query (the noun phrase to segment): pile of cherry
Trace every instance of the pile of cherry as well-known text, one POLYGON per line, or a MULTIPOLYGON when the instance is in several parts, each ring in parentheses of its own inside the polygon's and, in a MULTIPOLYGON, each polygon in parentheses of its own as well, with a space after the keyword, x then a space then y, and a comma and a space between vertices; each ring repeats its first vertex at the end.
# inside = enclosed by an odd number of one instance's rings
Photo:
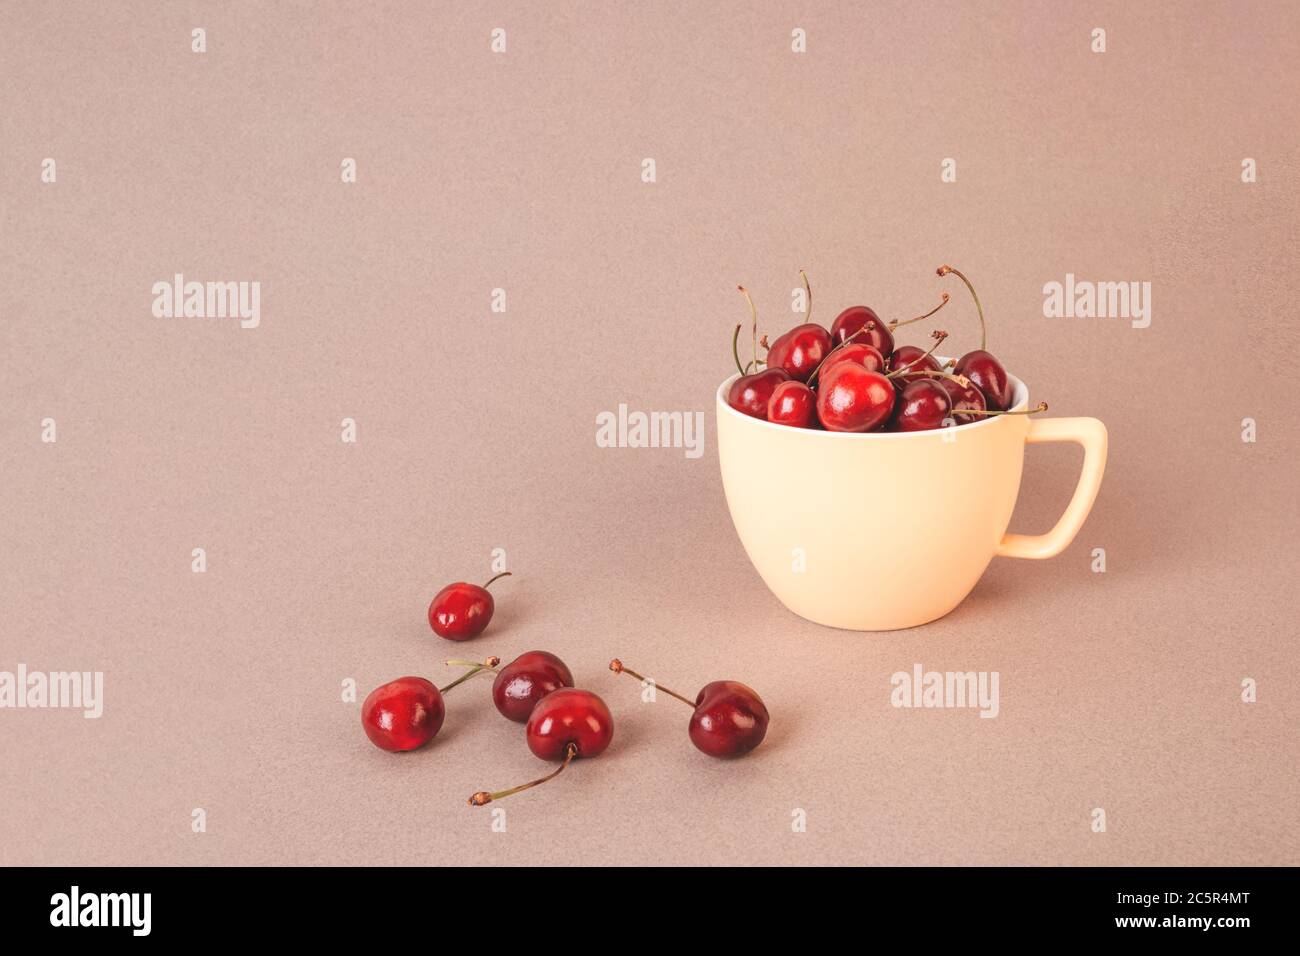
MULTIPOLYGON (((372 690, 363 703, 361 717, 365 733, 376 746, 392 753, 422 748, 439 733, 446 716, 443 694, 481 672, 493 673, 492 699, 498 711, 509 720, 526 724, 525 737, 529 749, 540 759, 561 762, 556 771, 525 784, 497 792, 478 791, 469 798, 470 805, 480 806, 543 783, 560 774, 573 759, 597 757, 613 740, 613 720, 607 705, 594 692, 575 688, 572 674, 560 657, 545 651, 529 651, 499 669, 500 658, 492 656, 481 662, 450 660, 445 664, 468 668, 464 674, 441 689, 425 678, 406 675, 372 690)), ((694 701, 661 686, 656 688, 693 708, 688 730, 692 743, 705 754, 721 758, 740 757, 757 747, 765 736, 769 719, 765 704, 751 688, 734 681, 714 681, 702 688, 694 701)), ((482 586, 461 582, 446 586, 434 597, 427 616, 434 632, 447 640, 465 641, 484 632, 496 608, 488 586, 510 572, 502 572, 482 586)), ((630 675, 649 687, 647 680, 615 659, 608 664, 611 671, 630 675)))
MULTIPOLYGON (((842 432, 910 432, 958 426, 1001 414, 1030 414, 1046 410, 1046 403, 1025 411, 1010 412, 1014 392, 1004 366, 986 349, 987 333, 982 307, 971 283, 961 272, 944 264, 936 272, 941 277, 951 274, 962 280, 974 300, 979 315, 981 347, 943 365, 932 354, 948 333, 936 330, 929 350, 912 345, 895 347, 893 332, 899 327, 930 318, 950 300, 946 292, 936 309, 910 320, 884 322, 869 306, 853 306, 842 311, 828 329, 809 321, 790 330, 768 345, 766 336, 759 340, 757 310, 745 287, 739 287, 749 303, 753 319, 753 359, 742 367, 737 349, 742 325, 736 325, 732 351, 740 376, 731 386, 726 400, 733 409, 756 418, 787 426, 842 432), (758 346, 766 348, 766 359, 759 359, 758 346)), ((807 277, 801 270, 809 317, 813 301, 807 277)))

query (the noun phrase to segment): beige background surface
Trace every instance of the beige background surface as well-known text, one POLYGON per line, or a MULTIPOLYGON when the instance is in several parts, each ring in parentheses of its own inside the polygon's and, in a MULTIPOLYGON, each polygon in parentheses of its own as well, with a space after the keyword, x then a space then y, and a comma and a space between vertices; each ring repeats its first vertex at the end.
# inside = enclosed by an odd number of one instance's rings
MULTIPOLYGON (((1298 8, 1293 3, 948 5, 804 2, 752 4, 0 4, 0 437, 3 441, 0 668, 104 670, 106 713, 0 710, 0 863, 1300 863, 1297 774, 1295 309, 1298 8), (740 550, 720 491, 711 407, 748 283, 773 334, 792 323, 790 291, 808 268, 821 322, 858 301, 899 317, 936 301, 945 260, 972 275, 990 312, 991 345, 1057 414, 1100 416, 1111 429, 1110 469, 1092 517, 1070 551, 1049 562, 998 561, 950 618, 913 632, 871 635, 830 631, 792 617, 765 590, 740 550), (369 745, 340 681, 369 688, 407 672, 447 681, 443 658, 552 649, 614 709, 618 735, 607 754, 508 804, 505 834, 464 798, 544 770, 490 703, 487 681, 451 693, 445 731, 424 751, 396 758, 369 745), (720 764, 692 750, 680 704, 640 705, 635 684, 604 669, 613 655, 683 691, 726 676, 758 687, 774 715, 769 739, 749 760, 720 764), (515 577, 498 585, 498 620, 473 646, 442 643, 424 622, 429 597, 448 580, 485 578, 491 548, 505 548, 515 577), (707 454, 692 461, 676 450, 597 449, 594 416, 623 402, 642 410, 706 410, 707 454), (174 275, 262 282, 262 325, 151 316, 151 285, 174 275), (999 670, 1002 714, 891 708, 889 676, 920 661, 929 670, 999 670), (1079 278, 1153 282, 1153 324, 1042 317, 1043 283, 1079 278), (340 183, 342 158, 357 158, 359 182, 340 183), (190 573, 191 548, 207 549, 209 571, 190 573), (493 287, 508 290, 507 314, 488 310, 493 287), (508 53, 489 52, 495 26, 508 29, 508 53), (1242 158, 1258 160, 1259 182, 1240 182, 1242 158), (339 441, 344 416, 358 421, 356 445, 339 441), (1088 49, 1095 26, 1108 30, 1108 53, 1088 49), (1258 443, 1240 441, 1242 418, 1258 420, 1258 443), (194 26, 207 29, 208 53, 190 52, 194 26), (807 30, 808 53, 790 52, 792 28, 807 30), (44 417, 57 419, 57 444, 39 441, 44 417), (1092 808, 1106 809, 1108 833, 1090 832, 1092 808), (44 157, 57 159, 57 183, 39 181, 44 157), (957 183, 939 181, 944 157, 957 159, 957 183), (1245 677, 1258 680, 1258 703, 1240 702, 1245 677), (656 159, 658 182, 640 182, 642 158, 656 159), (807 810, 807 833, 791 833, 791 809, 807 810), (207 833, 191 833, 192 809, 207 811, 207 833), (1089 570, 1096 547, 1107 550, 1106 574, 1089 570)), ((1013 530, 1045 530, 1074 487, 1077 449, 1032 448, 1013 530)), ((940 325, 972 348, 975 313, 957 294, 940 325)))

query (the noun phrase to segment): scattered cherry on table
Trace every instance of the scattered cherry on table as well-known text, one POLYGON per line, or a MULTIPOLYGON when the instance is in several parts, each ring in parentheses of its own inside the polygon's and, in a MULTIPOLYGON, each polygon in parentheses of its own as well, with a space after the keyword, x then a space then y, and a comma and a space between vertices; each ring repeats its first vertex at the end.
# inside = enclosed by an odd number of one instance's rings
POLYGON ((434 632, 445 639, 457 641, 468 640, 482 633, 491 621, 495 607, 494 598, 488 589, 496 580, 512 574, 507 571, 495 575, 482 586, 464 582, 456 582, 445 587, 436 594, 429 607, 428 616, 429 623, 434 632))
MULTIPOLYGON (((657 683, 655 688, 690 706, 693 710, 688 729, 689 737, 697 749, 710 756, 718 758, 735 758, 745 755, 757 747, 765 737, 769 723, 769 713, 759 695, 747 685, 732 680, 713 681, 701 689, 693 701, 657 683)), ((646 684, 647 679, 623 665, 619 659, 613 659, 608 666, 615 673, 624 673, 646 684)))
POLYGON ((379 748, 391 752, 403 752, 421 748, 439 733, 445 718, 444 694, 481 671, 491 669, 499 663, 499 658, 490 657, 483 662, 448 662, 465 664, 471 669, 441 690, 425 678, 405 676, 386 683, 372 691, 364 700, 361 711, 361 721, 367 737, 379 748))
POLYGON ((495 706, 501 714, 511 720, 522 723, 527 722, 535 706, 541 699, 562 688, 575 686, 569 669, 559 657, 547 651, 528 651, 500 669, 493 683, 492 694, 495 706))

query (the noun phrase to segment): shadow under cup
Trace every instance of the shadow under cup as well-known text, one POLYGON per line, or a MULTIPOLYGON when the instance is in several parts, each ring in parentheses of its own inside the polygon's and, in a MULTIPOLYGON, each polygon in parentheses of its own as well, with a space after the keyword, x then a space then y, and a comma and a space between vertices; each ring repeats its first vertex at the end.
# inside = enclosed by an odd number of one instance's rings
MULTIPOLYGON (((839 433, 777 425, 739 413, 725 402, 734 374, 717 391, 717 439, 723 484, 731 516, 745 551, 768 588, 791 611, 818 624, 856 630, 889 630, 918 626, 946 615, 968 595, 994 556, 1049 557, 1068 546, 1092 506, 1105 462, 1105 428, 1097 419, 1032 419, 1026 415, 996 416, 960 427, 912 433, 839 433), (1027 441, 1076 441, 1085 446, 1084 473, 1067 512, 1049 535, 1006 535, 1019 490, 1027 441)), ((1028 389, 1013 376, 1013 411, 1028 407, 1028 389)))

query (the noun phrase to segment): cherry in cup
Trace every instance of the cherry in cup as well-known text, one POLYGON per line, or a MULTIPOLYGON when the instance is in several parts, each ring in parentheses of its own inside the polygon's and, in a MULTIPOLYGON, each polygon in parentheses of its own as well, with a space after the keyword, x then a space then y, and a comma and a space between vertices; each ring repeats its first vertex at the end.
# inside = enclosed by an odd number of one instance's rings
POLYGON ((869 370, 882 373, 886 371, 886 358, 873 346, 856 342, 851 342, 837 348, 828 355, 821 365, 817 374, 822 377, 839 362, 854 362, 861 365, 869 370))
POLYGON ((903 383, 908 383, 922 378, 925 371, 938 372, 942 370, 940 364, 933 354, 917 346, 908 345, 897 348, 890 356, 889 367, 903 383))
POLYGON ((767 420, 769 402, 774 391, 780 383, 789 380, 790 376, 783 368, 769 367, 759 370, 757 326, 757 311, 752 299, 744 286, 737 286, 750 306, 752 320, 753 359, 742 367, 739 359, 738 346, 739 336, 742 326, 737 325, 733 338, 733 357, 740 375, 732 384, 728 391, 727 402, 734 409, 752 417, 767 420))
POLYGON ((774 423, 803 428, 815 428, 818 424, 816 412, 816 395, 809 387, 801 382, 791 380, 779 383, 770 397, 767 412, 767 420, 774 423))
MULTIPOLYGON (((813 372, 832 349, 832 335, 823 327, 809 320, 778 337, 771 345, 767 354, 766 363, 769 369, 779 368, 785 371, 792 380, 806 383, 813 372)), ((806 274, 801 270, 807 298, 809 318, 812 310, 812 296, 806 274)))
MULTIPOLYGON (((710 756, 718 758, 733 758, 743 756, 757 747, 765 737, 769 722, 769 714, 759 695, 746 685, 735 681, 723 680, 711 682, 701 689, 693 701, 656 683, 655 688, 690 706, 693 712, 688 727, 689 737, 697 749, 710 756)), ((615 673, 624 673, 646 684, 647 679, 623 665, 619 659, 613 659, 608 666, 615 673)))
POLYGON ((894 340, 890 330, 873 309, 865 306, 852 306, 842 311, 833 322, 830 332, 833 345, 843 345, 850 341, 870 345, 883 355, 890 355, 894 349, 894 340))
POLYGON ((822 374, 817 394, 817 410, 819 421, 826 430, 841 432, 866 432, 886 423, 892 413, 895 400, 895 390, 892 382, 884 375, 856 363, 846 361, 834 365, 829 372, 822 374))
POLYGON ((890 424, 890 431, 908 432, 935 429, 955 424, 955 419, 951 418, 952 403, 948 393, 944 387, 929 379, 919 379, 906 385, 899 396, 890 424))
POLYGON ((366 697, 361 710, 361 721, 367 737, 379 748, 391 752, 403 752, 421 748, 439 733, 445 718, 444 694, 484 669, 488 670, 499 664, 499 658, 491 657, 482 663, 468 662, 447 662, 463 664, 471 669, 441 690, 425 678, 405 676, 381 685, 366 697))
POLYGON ((943 265, 936 270, 940 278, 949 274, 955 275, 963 282, 975 303, 980 321, 981 335, 980 348, 964 354, 956 363, 953 370, 956 374, 966 378, 976 385, 983 394, 989 411, 1004 411, 1010 408, 1013 400, 1013 391, 1008 374, 998 359, 987 351, 987 327, 981 303, 969 279, 961 272, 948 265, 943 265))
POLYGON ((556 770, 540 778, 518 786, 495 792, 479 791, 467 800, 471 806, 480 806, 543 784, 560 775, 574 759, 596 757, 608 747, 613 737, 613 720, 608 708, 600 697, 589 691, 566 687, 549 693, 536 703, 529 716, 525 732, 526 741, 531 751, 541 759, 562 762, 556 770))
POLYGON ((541 699, 562 688, 575 686, 569 669, 559 657, 546 651, 531 651, 523 654, 499 670, 493 684, 492 693, 495 706, 501 714, 511 720, 521 723, 527 722, 535 706, 541 699))
POLYGON ((428 613, 429 624, 435 633, 448 640, 461 641, 468 640, 482 633, 491 621, 495 607, 494 600, 488 588, 501 577, 510 576, 510 571, 498 573, 481 586, 464 582, 457 582, 444 587, 432 600, 428 613))

